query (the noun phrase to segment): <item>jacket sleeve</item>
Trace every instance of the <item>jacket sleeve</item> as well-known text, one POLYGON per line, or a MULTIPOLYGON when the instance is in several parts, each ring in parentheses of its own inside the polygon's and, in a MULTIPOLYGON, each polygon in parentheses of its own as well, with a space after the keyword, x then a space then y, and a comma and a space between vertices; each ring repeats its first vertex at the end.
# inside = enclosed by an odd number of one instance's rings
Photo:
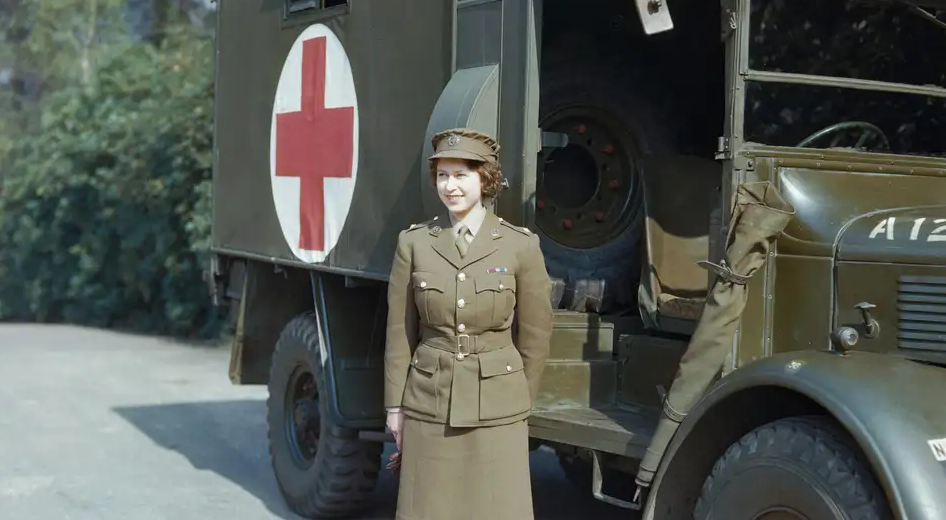
POLYGON ((419 322, 411 285, 412 253, 409 239, 406 235, 406 231, 402 231, 399 236, 388 284, 388 311, 386 327, 384 407, 389 408, 400 406, 406 382, 410 361, 417 342, 419 322))
POLYGON ((516 345, 523 359, 524 371, 529 385, 532 402, 536 399, 542 374, 544 370, 545 362, 549 354, 552 325, 552 311, 550 298, 551 283, 539 244, 539 237, 533 233, 529 238, 529 244, 520 251, 516 275, 516 324, 517 332, 516 345))

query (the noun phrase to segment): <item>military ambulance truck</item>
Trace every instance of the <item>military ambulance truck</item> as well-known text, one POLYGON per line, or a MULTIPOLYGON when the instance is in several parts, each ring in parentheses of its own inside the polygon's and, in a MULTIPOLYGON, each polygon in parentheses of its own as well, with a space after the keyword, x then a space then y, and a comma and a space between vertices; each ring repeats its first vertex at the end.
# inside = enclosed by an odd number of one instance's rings
MULTIPOLYGON (((237 311, 230 377, 236 385, 268 385, 269 439, 274 475, 289 507, 305 518, 354 517, 368 510, 387 436, 382 398, 387 279, 398 233, 442 209, 426 172, 432 133, 454 127, 470 127, 498 136, 506 185, 490 210, 539 236, 553 287, 554 326, 550 356, 529 422, 533 447, 555 450, 565 474, 585 492, 646 519, 889 519, 946 520, 946 192, 946 19, 934 2, 912 0, 222 0, 218 2, 212 289, 216 301, 237 311)), ((414 290, 438 291, 437 282, 414 290)))

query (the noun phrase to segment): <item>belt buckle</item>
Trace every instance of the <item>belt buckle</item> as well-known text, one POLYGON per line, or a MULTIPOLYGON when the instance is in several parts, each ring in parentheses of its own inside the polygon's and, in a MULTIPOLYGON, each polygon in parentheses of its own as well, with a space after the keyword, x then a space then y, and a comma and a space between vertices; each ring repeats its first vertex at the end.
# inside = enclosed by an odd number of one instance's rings
POLYGON ((467 334, 459 334, 457 337, 457 345, 456 360, 462 360, 471 353, 470 350, 470 336, 467 334), (467 338, 467 344, 466 353, 463 352, 462 343, 463 345, 463 338, 467 338))

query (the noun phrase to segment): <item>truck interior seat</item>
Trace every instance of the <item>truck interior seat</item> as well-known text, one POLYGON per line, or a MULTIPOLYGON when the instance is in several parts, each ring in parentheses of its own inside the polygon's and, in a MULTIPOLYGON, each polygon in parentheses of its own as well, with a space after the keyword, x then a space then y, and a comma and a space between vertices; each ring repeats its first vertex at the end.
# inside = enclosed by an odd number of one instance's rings
POLYGON ((645 165, 646 234, 648 257, 642 282, 651 302, 651 312, 658 314, 654 318, 664 317, 688 320, 698 320, 709 288, 709 273, 698 265, 698 261, 708 259, 710 250, 711 214, 720 202, 721 166, 715 160, 692 156, 660 156, 649 158, 645 165))

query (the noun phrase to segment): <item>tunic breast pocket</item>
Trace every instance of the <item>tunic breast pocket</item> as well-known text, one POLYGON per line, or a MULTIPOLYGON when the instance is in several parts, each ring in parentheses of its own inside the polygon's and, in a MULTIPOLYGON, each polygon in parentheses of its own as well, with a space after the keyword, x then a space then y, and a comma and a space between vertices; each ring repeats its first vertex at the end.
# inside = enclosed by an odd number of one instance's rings
POLYGON ((501 325, 511 315, 516 303, 515 293, 516 283, 514 274, 495 274, 475 278, 475 284, 478 320, 485 321, 477 324, 484 327, 501 325))
POLYGON ((412 283, 414 294, 415 303, 418 310, 419 316, 424 323, 429 324, 439 324, 443 321, 439 317, 437 310, 442 305, 442 301, 445 287, 444 283, 443 276, 430 272, 417 271, 412 273, 412 283))

